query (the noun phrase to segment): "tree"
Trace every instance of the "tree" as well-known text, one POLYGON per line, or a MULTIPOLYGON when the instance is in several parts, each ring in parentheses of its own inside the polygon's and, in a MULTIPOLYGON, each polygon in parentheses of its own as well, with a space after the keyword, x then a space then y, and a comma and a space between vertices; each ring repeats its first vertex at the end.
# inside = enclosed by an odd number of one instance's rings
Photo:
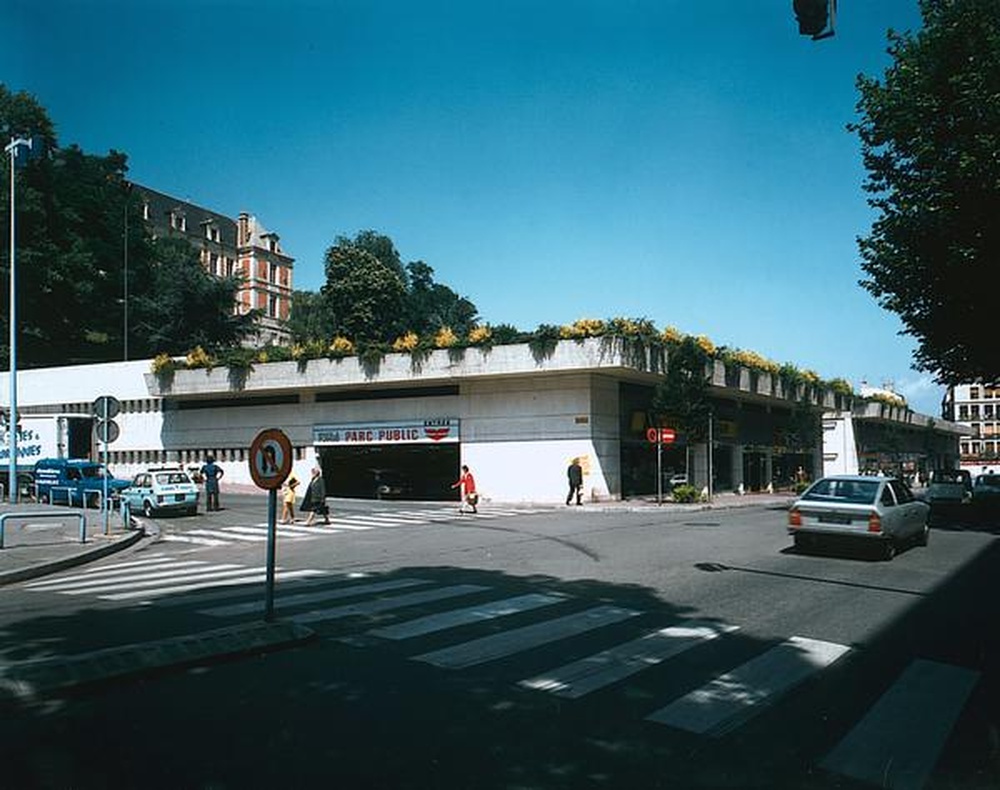
POLYGON ((342 238, 326 252, 326 282, 321 291, 334 333, 350 338, 357 342, 390 342, 403 328, 403 312, 406 289, 404 281, 394 265, 385 263, 369 251, 342 238))
POLYGON ((889 33, 889 53, 893 60, 882 82, 862 75, 858 77, 860 121, 847 127, 860 137, 870 204, 878 213, 869 235, 858 240, 866 278, 859 282, 883 307, 900 315, 905 333, 917 339, 916 368, 933 372, 940 383, 950 384, 981 379, 994 382, 1000 375, 1000 362, 992 338, 982 328, 991 326, 1000 285, 1000 71, 1000 0, 921 0, 924 27, 917 35, 889 33))
POLYGON ((201 263, 198 251, 184 239, 162 238, 154 242, 156 262, 149 271, 149 283, 144 284, 134 302, 132 310, 137 331, 135 335, 143 341, 139 351, 148 357, 162 352, 181 354, 197 346, 213 351, 236 346, 252 333, 260 311, 234 312, 235 298, 240 283, 234 278, 218 278, 207 273, 201 263))
POLYGON ((707 355, 694 337, 687 336, 670 348, 665 376, 654 392, 652 407, 655 417, 663 424, 669 424, 685 436, 690 444, 703 441, 707 438, 709 420, 711 416, 711 405, 708 397, 709 377, 706 371, 707 355))
POLYGON ((406 314, 407 318, 407 329, 420 334, 430 334, 445 326, 449 327, 458 334, 466 334, 475 325, 478 315, 478 310, 472 302, 458 294, 447 286, 433 281, 434 269, 422 261, 409 262, 406 267, 409 283, 406 314))

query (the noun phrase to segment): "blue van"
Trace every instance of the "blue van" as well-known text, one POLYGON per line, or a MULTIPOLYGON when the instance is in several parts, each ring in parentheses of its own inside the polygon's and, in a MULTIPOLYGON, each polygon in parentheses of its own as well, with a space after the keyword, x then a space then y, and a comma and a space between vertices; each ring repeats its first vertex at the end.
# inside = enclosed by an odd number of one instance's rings
POLYGON ((129 485, 128 481, 118 479, 107 473, 104 466, 92 461, 81 459, 56 459, 51 458, 39 460, 34 467, 34 481, 36 498, 42 503, 65 504, 72 506, 99 507, 105 491, 110 499, 117 499, 121 491, 129 485))

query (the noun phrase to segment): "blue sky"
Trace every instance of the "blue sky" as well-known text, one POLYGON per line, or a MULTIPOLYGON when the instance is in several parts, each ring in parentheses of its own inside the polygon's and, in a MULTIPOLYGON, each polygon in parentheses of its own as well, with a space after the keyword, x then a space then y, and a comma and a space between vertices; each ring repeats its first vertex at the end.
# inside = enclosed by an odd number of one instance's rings
POLYGON ((27 90, 48 110, 63 146, 74 142, 90 153, 126 152, 133 180, 232 216, 248 210, 275 232, 295 260, 295 287, 317 290, 323 283, 323 255, 336 236, 371 228, 392 237, 404 261, 423 260, 435 269, 435 278, 475 302, 484 321, 528 329, 582 318, 639 317, 833 377, 879 384, 890 379, 916 410, 937 415, 942 390, 911 368, 913 341, 898 334, 902 324, 862 290, 856 238, 870 229, 858 140, 844 128, 855 116, 857 74, 880 76, 887 65, 886 30, 915 30, 921 24, 916 0, 841 3, 836 37, 818 43, 798 35, 790 0, 548 0, 390 2, 386 0, 54 1, 4 0, 0 77, 11 90, 27 90))

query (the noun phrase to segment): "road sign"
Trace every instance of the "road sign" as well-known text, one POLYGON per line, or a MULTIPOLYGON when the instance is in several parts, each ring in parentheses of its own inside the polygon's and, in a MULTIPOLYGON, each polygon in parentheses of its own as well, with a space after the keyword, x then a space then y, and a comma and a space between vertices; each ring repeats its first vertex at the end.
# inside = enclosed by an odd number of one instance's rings
POLYGON ((118 415, 120 411, 120 403, 117 398, 109 395, 98 397, 93 403, 92 414, 97 418, 109 420, 118 415))
POLYGON ((94 427, 95 431, 99 440, 105 443, 112 443, 120 436, 120 429, 117 423, 113 420, 96 420, 94 427))
POLYGON ((259 433, 252 442, 248 459, 251 477, 257 486, 264 489, 273 490, 280 488, 291 471, 293 460, 291 443, 287 436, 279 429, 267 429, 259 433))
POLYGON ((657 443, 664 444, 672 444, 676 438, 676 431, 671 428, 665 428, 649 427, 646 434, 648 442, 655 444, 657 443))

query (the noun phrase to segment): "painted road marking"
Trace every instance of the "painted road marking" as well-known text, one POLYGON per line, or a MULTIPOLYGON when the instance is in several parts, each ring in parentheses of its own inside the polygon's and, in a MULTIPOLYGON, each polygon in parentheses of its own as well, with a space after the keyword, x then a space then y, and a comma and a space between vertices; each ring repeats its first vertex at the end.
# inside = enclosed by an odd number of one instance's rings
MULTIPOLYGON (((208 580, 199 580, 167 587, 148 590, 140 590, 100 596, 107 600, 132 600, 137 599, 148 600, 149 598, 216 587, 232 586, 262 583, 266 581, 266 572, 262 569, 255 569, 247 568, 248 575, 229 578, 212 578, 208 580)), ((289 570, 283 570, 279 568, 275 572, 275 581, 314 577, 325 575, 326 571, 309 569, 295 571, 289 570)))
POLYGON ((368 632, 371 635, 389 639, 400 640, 437 632, 469 624, 516 614, 563 602, 568 599, 563 595, 543 593, 532 593, 449 611, 416 619, 390 626, 374 629, 368 632))
POLYGON ((770 703, 817 672, 831 665, 850 650, 848 646, 802 637, 794 636, 732 671, 716 678, 704 686, 678 699, 647 717, 648 720, 696 733, 717 736, 725 734, 753 716, 770 703))
POLYGON ((459 669, 488 662, 545 644, 584 633, 637 616, 640 612, 609 605, 604 605, 573 614, 469 641, 451 647, 433 651, 416 657, 416 659, 442 668, 459 669))
POLYGON ((549 692, 567 698, 578 698, 612 684, 720 636, 738 630, 737 626, 701 621, 692 621, 682 625, 667 627, 633 640, 519 682, 524 687, 549 692))
POLYGON ((467 595, 488 590, 486 586, 465 584, 467 585, 457 585, 409 594, 376 599, 372 601, 341 606, 323 610, 317 610, 285 618, 290 621, 302 624, 307 624, 354 616, 385 612, 404 607, 467 595))
MULTIPOLYGON (((427 584, 426 580, 416 579, 397 579, 387 581, 352 585, 313 592, 277 596, 274 607, 282 609, 333 600, 389 591, 427 584)), ((230 617, 262 612, 265 606, 261 603, 255 601, 221 606, 200 610, 198 613, 216 617, 230 617)))
POLYGON ((920 659, 913 662, 865 716, 819 765, 826 770, 881 787, 890 787, 896 790, 920 790, 925 784, 960 713, 979 678, 979 673, 968 669, 920 659))

